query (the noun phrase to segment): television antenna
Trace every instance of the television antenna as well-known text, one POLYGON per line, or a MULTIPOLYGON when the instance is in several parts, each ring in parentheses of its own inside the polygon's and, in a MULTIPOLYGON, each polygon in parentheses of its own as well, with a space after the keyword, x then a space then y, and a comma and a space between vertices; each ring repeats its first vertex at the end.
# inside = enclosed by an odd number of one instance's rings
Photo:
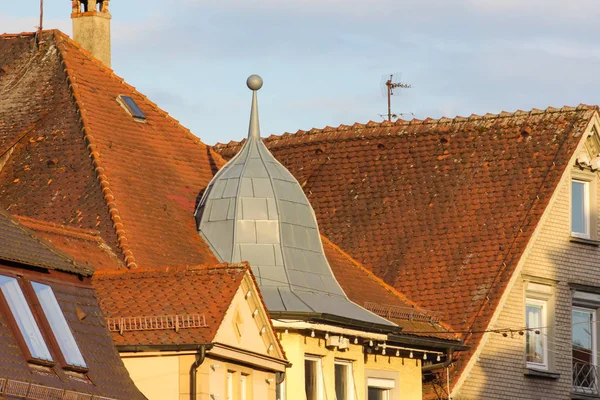
MULTIPOLYGON (((381 85, 383 95, 387 95, 388 112, 387 113, 387 120, 391 122, 392 117, 396 118, 403 115, 408 114, 415 115, 411 113, 392 114, 391 109, 391 96, 399 94, 398 89, 408 89, 412 87, 411 85, 406 83, 400 82, 401 78, 401 74, 387 74, 382 76, 381 85), (397 75, 400 75, 400 79, 396 79, 397 75)), ((383 114, 382 117, 386 117, 383 114)))

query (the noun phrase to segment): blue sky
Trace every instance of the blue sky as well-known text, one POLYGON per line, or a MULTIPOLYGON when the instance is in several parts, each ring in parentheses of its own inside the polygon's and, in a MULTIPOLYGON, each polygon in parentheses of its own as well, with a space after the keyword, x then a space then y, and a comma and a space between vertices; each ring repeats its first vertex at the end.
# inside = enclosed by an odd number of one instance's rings
MULTIPOLYGON (((596 0, 431 0, 408 1, 387 0, 111 0, 113 65, 115 71, 209 144, 242 139, 247 132, 251 95, 245 84, 246 77, 254 72, 263 76, 265 85, 258 95, 263 136, 312 128, 381 120, 387 106, 380 88, 381 77, 388 73, 402 73, 402 79, 414 86, 393 99, 394 112, 414 113, 417 118, 478 114, 555 106, 599 103, 600 37, 600 7, 596 0)), ((38 22, 39 0, 3 2, 0 8, 0 32, 33 31, 38 22)), ((71 35, 70 0, 45 0, 46 28, 58 28, 71 35)))

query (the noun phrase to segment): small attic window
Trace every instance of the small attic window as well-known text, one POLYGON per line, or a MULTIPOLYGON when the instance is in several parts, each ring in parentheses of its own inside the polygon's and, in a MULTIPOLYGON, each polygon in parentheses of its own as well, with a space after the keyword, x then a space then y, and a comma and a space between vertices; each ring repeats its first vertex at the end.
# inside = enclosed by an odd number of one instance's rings
POLYGON ((121 95, 116 99, 128 112, 136 121, 141 122, 146 122, 146 115, 142 111, 133 98, 129 96, 121 95))

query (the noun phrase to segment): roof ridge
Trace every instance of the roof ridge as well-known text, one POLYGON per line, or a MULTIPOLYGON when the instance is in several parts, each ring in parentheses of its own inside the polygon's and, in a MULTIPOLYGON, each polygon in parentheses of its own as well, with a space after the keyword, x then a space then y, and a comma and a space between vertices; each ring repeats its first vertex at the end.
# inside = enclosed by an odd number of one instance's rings
MULTIPOLYGON (((351 128, 358 129, 364 129, 384 127, 391 127, 417 125, 430 125, 447 124, 498 119, 517 117, 528 115, 537 115, 545 113, 551 114, 557 113, 592 110, 599 110, 599 105, 588 105, 582 103, 575 107, 566 105, 560 108, 549 106, 543 110, 533 108, 529 111, 517 110, 512 112, 502 111, 496 114, 492 113, 487 113, 484 115, 471 114, 468 118, 463 116, 432 118, 404 120, 400 119, 394 122, 386 121, 377 122, 373 121, 369 121, 366 123, 355 123, 351 125, 342 124, 337 127, 312 128, 308 130, 299 130, 295 132, 285 132, 281 134, 272 134, 262 139, 267 142, 278 140, 285 136, 307 136, 319 134, 332 134, 343 131, 347 131, 351 128)), ((245 141, 232 141, 228 143, 217 142, 211 147, 224 149, 241 145, 245 141)))
MULTIPOLYGON (((92 62, 111 76, 125 86, 133 91, 138 95, 152 108, 169 120, 169 122, 185 131, 189 138, 201 145, 207 147, 211 147, 206 144, 197 136, 192 133, 188 128, 184 126, 176 119, 172 117, 169 113, 162 109, 155 103, 149 100, 147 96, 140 92, 133 86, 127 83, 124 78, 121 77, 114 73, 114 70, 108 67, 92 55, 88 50, 84 49, 81 45, 59 30, 53 30, 56 35, 61 36, 63 40, 67 40, 70 44, 74 46, 92 62)), ((219 153, 214 152, 215 155, 219 153)))
MULTIPOLYGON (((73 43, 75 43, 62 32, 55 30, 54 35, 62 62, 65 67, 65 72, 76 107, 79 112, 84 138, 88 143, 87 148, 90 154, 96 175, 102 191, 103 197, 107 205, 110 217, 113 223, 113 227, 116 233, 118 243, 123 253, 125 264, 129 269, 136 269, 138 266, 132 251, 129 246, 121 216, 116 206, 115 197, 110 186, 100 159, 95 141, 90 131, 85 109, 81 103, 77 89, 77 84, 71 75, 67 59, 63 53, 64 49, 59 45, 66 38, 73 43)), ((81 49, 78 43, 76 48, 81 49)))
POLYGON ((14 215, 15 218, 23 225, 30 229, 37 231, 59 234, 65 236, 69 236, 80 239, 95 242, 103 242, 102 238, 99 235, 99 231, 93 230, 88 230, 80 228, 72 227, 32 218, 19 215, 14 215))
POLYGON ((172 274, 184 272, 209 272, 217 270, 221 271, 226 270, 241 270, 250 268, 247 262, 232 264, 224 262, 225 263, 214 264, 206 265, 208 264, 191 265, 184 265, 172 267, 159 267, 157 268, 141 267, 134 270, 128 270, 124 269, 112 270, 105 269, 96 271, 93 277, 100 279, 108 279, 112 277, 125 275, 129 278, 131 278, 148 273, 155 273, 172 274))
MULTIPOLYGON (((378 277, 371 271, 365 267, 359 262, 352 257, 338 246, 322 234, 321 235, 322 240, 326 242, 330 245, 343 256, 349 261, 356 266, 366 273, 372 279, 379 284, 384 288, 394 295, 400 298, 405 302, 409 304, 416 309, 426 315, 426 310, 397 290, 378 277)), ((452 331, 451 327, 442 321, 438 321, 437 323, 450 331, 452 331)))
POLYGON ((17 218, 11 215, 7 212, 3 210, 0 210, 0 215, 4 216, 4 217, 18 229, 31 238, 37 242, 46 249, 54 254, 68 263, 73 265, 79 269, 88 272, 90 276, 94 271, 93 267, 91 267, 86 264, 81 263, 77 262, 74 258, 62 251, 55 247, 51 244, 34 233, 28 228, 19 222, 17 218))

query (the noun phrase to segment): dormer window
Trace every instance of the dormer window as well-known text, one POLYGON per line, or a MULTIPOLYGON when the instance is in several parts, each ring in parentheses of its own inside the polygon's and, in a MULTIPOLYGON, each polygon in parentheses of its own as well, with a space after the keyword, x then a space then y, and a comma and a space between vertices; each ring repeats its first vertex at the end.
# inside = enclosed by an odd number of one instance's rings
POLYGON ((123 95, 121 95, 116 99, 134 119, 139 122, 146 122, 146 116, 140 108, 132 97, 123 95))
POLYGON ((50 328, 63 355, 67 365, 83 368, 87 368, 87 366, 56 298, 50 286, 32 281, 32 286, 43 311, 48 321, 50 328))
POLYGON ((0 275, 0 289, 20 333, 20 338, 25 344, 30 356, 30 362, 35 360, 52 363, 53 359, 27 301, 17 279, 10 277, 0 275))

